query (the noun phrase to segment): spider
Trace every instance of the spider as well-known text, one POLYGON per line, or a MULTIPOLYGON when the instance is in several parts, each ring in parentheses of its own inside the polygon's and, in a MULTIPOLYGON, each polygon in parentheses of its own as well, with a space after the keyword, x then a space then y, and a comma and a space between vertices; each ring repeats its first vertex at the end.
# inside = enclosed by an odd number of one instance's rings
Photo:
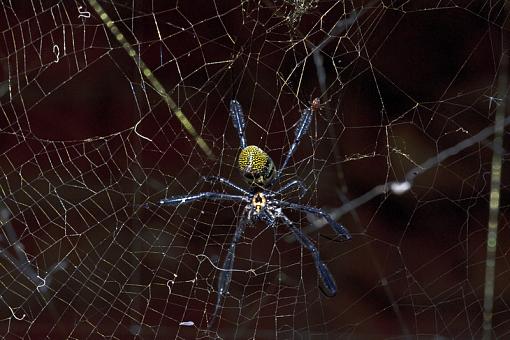
POLYGON ((220 309, 222 299, 227 293, 231 281, 236 245, 242 236, 247 225, 255 225, 256 222, 261 221, 274 228, 277 226, 277 221, 283 222, 289 228, 301 245, 311 253, 317 271, 322 283, 324 293, 329 296, 335 296, 337 288, 336 284, 327 266, 320 258, 319 251, 313 242, 302 232, 300 228, 284 214, 283 209, 290 209, 310 213, 324 218, 337 234, 347 240, 351 238, 348 230, 332 219, 332 217, 321 209, 280 199, 282 194, 293 189, 299 189, 299 197, 303 196, 306 190, 301 181, 295 179, 274 190, 273 186, 279 179, 302 138, 307 132, 311 122, 313 113, 318 111, 320 107, 320 102, 317 97, 312 103, 311 107, 304 110, 296 126, 294 139, 279 170, 275 166, 268 154, 258 147, 253 145, 247 145, 245 134, 245 120, 241 104, 236 100, 231 100, 229 113, 240 142, 240 152, 238 162, 239 169, 249 187, 245 189, 224 178, 218 177, 202 177, 205 182, 220 183, 236 191, 237 195, 218 192, 204 192, 193 194, 168 197, 160 200, 158 205, 165 206, 176 206, 200 200, 233 201, 246 204, 237 224, 234 235, 230 244, 219 275, 217 285, 217 296, 215 308, 209 326, 213 323, 220 309))

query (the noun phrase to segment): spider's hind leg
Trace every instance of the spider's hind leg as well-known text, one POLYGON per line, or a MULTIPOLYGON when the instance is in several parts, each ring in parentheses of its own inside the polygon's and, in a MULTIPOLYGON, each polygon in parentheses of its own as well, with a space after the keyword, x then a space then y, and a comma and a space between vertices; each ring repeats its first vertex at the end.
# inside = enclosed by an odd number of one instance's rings
MULTIPOLYGON (((295 129, 295 134, 293 142, 290 147, 286 155, 285 159, 280 168, 273 182, 274 183, 280 176, 282 171, 286 168, 289 161, 292 156, 297 148, 302 138, 307 132, 310 126, 312 119, 313 114, 316 110, 316 105, 312 105, 312 108, 306 108, 303 112, 299 120, 295 129)), ((319 100, 317 98, 314 103, 319 100)))
POLYGON ((299 196, 300 198, 304 196, 307 190, 303 183, 299 180, 294 180, 287 183, 281 187, 273 193, 265 196, 272 197, 276 195, 281 194, 282 194, 288 191, 289 191, 295 187, 297 187, 299 191, 299 196))
POLYGON ((246 190, 242 188, 230 181, 224 178, 215 176, 203 176, 202 179, 203 181, 211 183, 221 183, 233 189, 246 195, 247 195, 251 194, 246 190))
POLYGON ((240 104, 237 100, 233 99, 230 102, 230 108, 229 113, 231 117, 234 127, 238 135, 240 142, 240 146, 242 150, 247 146, 245 134, 245 125, 244 114, 242 108, 240 104))
POLYGON ((184 195, 173 196, 159 200, 158 204, 162 206, 176 206, 182 204, 190 203, 196 201, 205 199, 212 200, 236 201, 241 202, 247 200, 245 196, 220 193, 212 192, 204 192, 196 194, 184 195))

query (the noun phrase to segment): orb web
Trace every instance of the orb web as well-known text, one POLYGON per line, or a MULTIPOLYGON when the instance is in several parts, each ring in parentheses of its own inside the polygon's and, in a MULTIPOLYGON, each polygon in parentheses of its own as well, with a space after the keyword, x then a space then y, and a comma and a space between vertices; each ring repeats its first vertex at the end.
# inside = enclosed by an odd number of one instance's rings
POLYGON ((92 338, 100 337, 187 338, 438 337, 505 337, 509 334, 508 279, 508 156, 507 79, 508 7, 501 1, 242 1, 179 2, 159 1, 3 1, 0 6, 0 172, 0 333, 3 337, 92 338), (289 211, 288 216, 314 241, 340 288, 334 298, 323 295, 311 254, 298 244, 285 224, 269 227, 261 223, 248 227, 237 246, 231 284, 214 325, 209 325, 217 297, 217 279, 243 205, 207 200, 176 207, 161 207, 156 203, 165 197, 210 191, 229 192, 229 187, 202 181, 202 176, 221 176, 245 187, 238 168, 239 140, 228 113, 229 103, 234 97, 244 106, 247 144, 261 147, 280 167, 290 146, 301 112, 320 97, 320 110, 314 113, 310 129, 283 172, 282 183, 299 178, 308 190, 302 198, 297 191, 285 195, 284 199, 325 209, 351 232, 353 239, 343 243, 321 218, 289 211))

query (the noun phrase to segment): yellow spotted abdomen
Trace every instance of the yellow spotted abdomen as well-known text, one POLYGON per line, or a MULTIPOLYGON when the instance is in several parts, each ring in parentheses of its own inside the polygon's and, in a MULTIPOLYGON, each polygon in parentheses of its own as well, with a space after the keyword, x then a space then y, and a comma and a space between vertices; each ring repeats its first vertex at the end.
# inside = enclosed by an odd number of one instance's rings
POLYGON ((249 145, 240 152, 238 164, 239 168, 249 185, 265 186, 275 175, 275 167, 273 162, 266 152, 254 145, 249 145))

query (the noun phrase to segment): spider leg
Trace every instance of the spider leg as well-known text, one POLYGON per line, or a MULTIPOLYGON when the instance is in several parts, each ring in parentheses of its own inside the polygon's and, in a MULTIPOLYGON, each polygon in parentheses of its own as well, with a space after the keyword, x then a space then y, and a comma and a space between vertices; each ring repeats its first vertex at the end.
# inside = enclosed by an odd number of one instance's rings
POLYGON ((212 183, 219 182, 223 184, 246 195, 247 195, 251 194, 246 190, 240 187, 228 180, 224 178, 215 176, 205 176, 201 178, 205 181, 212 183))
POLYGON ((221 193, 211 192, 202 192, 202 193, 186 195, 172 196, 167 198, 161 199, 158 203, 163 206, 176 206, 176 205, 188 203, 204 199, 215 200, 236 201, 240 202, 249 200, 247 197, 239 195, 234 195, 221 193))
POLYGON ((335 231, 339 235, 343 237, 344 239, 348 240, 352 238, 348 230, 340 224, 333 220, 329 214, 320 209, 314 207, 278 200, 273 200, 273 204, 277 206, 290 208, 290 209, 307 212, 323 217, 328 223, 335 231))
POLYGON ((327 296, 332 296, 336 295, 337 287, 334 279, 331 273, 324 262, 320 258, 319 251, 312 241, 298 228, 295 225, 288 217, 283 214, 278 215, 291 230, 295 236, 302 246, 308 249, 312 256, 318 273, 321 280, 326 291, 327 296))
POLYGON ((240 146, 242 150, 247 146, 245 134, 245 125, 244 114, 242 108, 240 104, 237 100, 234 99, 230 101, 230 108, 229 112, 235 129, 237 133, 240 140, 240 146))
POLYGON ((211 327, 215 320, 220 309, 221 304, 223 297, 228 291, 232 276, 232 271, 235 255, 235 248, 237 243, 240 239, 244 231, 247 224, 246 213, 249 209, 247 205, 237 225, 234 236, 231 242, 226 256, 223 263, 221 271, 219 275, 217 286, 218 291, 216 301, 215 308, 208 327, 211 327))
POLYGON ((307 132, 309 128, 312 118, 313 112, 311 108, 306 108, 303 112, 297 124, 295 131, 295 135, 294 140, 289 149, 286 155, 286 157, 273 181, 273 183, 280 177, 281 173, 286 167, 289 161, 296 149, 300 142, 302 138, 307 132))
POLYGON ((305 194, 307 189, 306 188, 301 181, 297 180, 294 180, 287 183, 273 193, 265 195, 267 196, 265 197, 272 197, 279 194, 282 194, 287 191, 295 187, 298 187, 299 191, 299 197, 301 197, 305 194))

